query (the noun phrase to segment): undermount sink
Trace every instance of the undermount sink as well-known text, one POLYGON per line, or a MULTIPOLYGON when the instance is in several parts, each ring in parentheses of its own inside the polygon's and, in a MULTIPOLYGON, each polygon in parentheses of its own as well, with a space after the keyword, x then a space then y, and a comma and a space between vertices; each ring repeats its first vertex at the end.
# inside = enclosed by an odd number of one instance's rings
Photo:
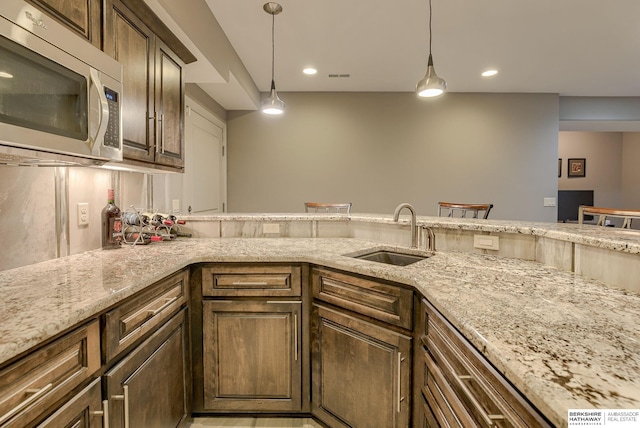
POLYGON ((393 265, 396 266, 406 266, 430 257, 430 254, 410 254, 387 250, 378 250, 361 255, 353 256, 355 258, 393 265))

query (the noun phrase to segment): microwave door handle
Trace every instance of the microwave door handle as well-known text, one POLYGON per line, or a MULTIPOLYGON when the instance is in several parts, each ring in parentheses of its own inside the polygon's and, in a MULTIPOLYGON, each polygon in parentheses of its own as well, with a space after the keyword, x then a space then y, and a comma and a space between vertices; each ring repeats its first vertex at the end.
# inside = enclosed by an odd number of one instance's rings
POLYGON ((96 134, 90 141, 92 154, 99 155, 100 151, 100 146, 105 136, 109 120, 109 112, 108 101, 104 92, 102 84, 97 70, 93 68, 90 68, 91 88, 96 90, 100 104, 99 107, 98 128, 96 134))

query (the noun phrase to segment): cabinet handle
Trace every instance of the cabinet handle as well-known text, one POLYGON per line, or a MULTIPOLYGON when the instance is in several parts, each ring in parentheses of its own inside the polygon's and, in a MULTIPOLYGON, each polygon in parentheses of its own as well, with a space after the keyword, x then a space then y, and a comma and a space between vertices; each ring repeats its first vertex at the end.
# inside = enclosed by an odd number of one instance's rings
POLYGON ((160 114, 160 137, 161 149, 161 153, 164 154, 165 152, 165 144, 164 125, 164 113, 160 114))
POLYGON ((160 312, 165 309, 173 303, 178 300, 179 296, 175 296, 171 298, 165 298, 165 303, 159 308, 155 309, 151 309, 147 311, 151 316, 155 316, 156 315, 160 312))
POLYGON ((247 281, 236 281, 232 282, 232 285, 237 286, 267 286, 268 284, 267 282, 247 281))
POLYGON ((294 343, 295 357, 295 361, 298 361, 298 318, 296 313, 294 313, 294 343))
POLYGON ((11 409, 6 413, 0 417, 0 425, 14 416, 36 400, 52 388, 53 384, 50 383, 39 389, 29 389, 25 390, 25 394, 30 394, 32 395, 11 409))
POLYGON ((482 407, 473 394, 469 389, 465 383, 465 381, 474 381, 476 380, 473 376, 469 375, 459 375, 454 372, 454 378, 459 386, 467 397, 471 403, 471 404, 481 416, 487 426, 494 426, 494 420, 498 420, 505 419, 505 416, 500 414, 492 415, 487 414, 482 407))
POLYGON ((404 399, 404 397, 402 397, 401 390, 401 363, 405 360, 400 352, 398 352, 397 357, 398 358, 397 365, 397 398, 398 396, 397 405, 397 412, 400 413, 401 411, 401 403, 404 399))
POLYGON ((154 141, 154 149, 157 154, 159 152, 158 135, 158 121, 157 112, 154 111, 154 115, 153 116, 148 118, 149 120, 153 120, 154 141))
POLYGON ((110 398, 115 399, 113 400, 123 401, 124 419, 124 428, 130 428, 129 419, 129 398, 128 385, 123 385, 123 395, 115 395, 110 398))
POLYGON ((109 428, 109 404, 108 400, 103 400, 102 403, 102 410, 98 411, 91 412, 92 415, 102 416, 103 422, 103 428, 109 428))

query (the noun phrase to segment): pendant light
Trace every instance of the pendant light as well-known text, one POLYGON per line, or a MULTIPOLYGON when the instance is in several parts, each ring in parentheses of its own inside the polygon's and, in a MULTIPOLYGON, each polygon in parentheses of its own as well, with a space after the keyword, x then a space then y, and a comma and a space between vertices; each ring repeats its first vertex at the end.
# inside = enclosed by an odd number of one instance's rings
POLYGON ((263 100, 261 110, 266 114, 277 115, 284 113, 285 103, 278 97, 275 86, 274 74, 275 52, 274 32, 275 22, 275 16, 284 10, 280 4, 273 2, 264 3, 263 10, 272 16, 272 76, 269 97, 263 100))
POLYGON ((427 70, 424 78, 419 81, 416 86, 416 92, 419 97, 433 97, 438 96, 445 92, 446 88, 446 81, 437 75, 433 64, 433 60, 431 51, 432 39, 432 9, 431 0, 429 0, 429 53, 427 70))

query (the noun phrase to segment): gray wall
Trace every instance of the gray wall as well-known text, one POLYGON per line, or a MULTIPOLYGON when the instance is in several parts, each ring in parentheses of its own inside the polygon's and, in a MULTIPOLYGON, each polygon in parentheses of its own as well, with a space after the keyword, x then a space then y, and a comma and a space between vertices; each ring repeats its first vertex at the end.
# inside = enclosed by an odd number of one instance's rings
POLYGON ((640 209, 640 169, 638 165, 640 161, 640 131, 633 133, 623 133, 623 139, 622 162, 622 194, 621 207, 628 209, 640 209))
POLYGON ((437 100, 420 100, 412 93, 282 93, 287 109, 282 117, 268 117, 259 112, 229 112, 227 116, 228 134, 228 199, 230 212, 301 212, 304 201, 351 201, 355 212, 391 213, 400 202, 412 202, 420 215, 435 215, 437 201, 492 203, 496 206, 490 218, 545 221, 556 221, 556 208, 543 207, 543 198, 556 196, 559 116, 557 94, 471 94, 449 93, 437 100))

